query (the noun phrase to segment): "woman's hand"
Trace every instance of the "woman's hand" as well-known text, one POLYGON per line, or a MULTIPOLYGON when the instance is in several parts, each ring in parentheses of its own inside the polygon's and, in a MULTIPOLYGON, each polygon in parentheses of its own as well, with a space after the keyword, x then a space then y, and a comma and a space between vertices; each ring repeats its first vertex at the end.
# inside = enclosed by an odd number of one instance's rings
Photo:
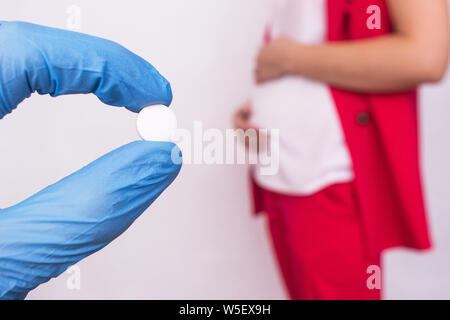
MULTIPOLYGON (((278 78, 286 74, 290 74, 299 76, 328 84, 334 87, 364 93, 389 93, 410 90, 424 83, 432 83, 440 81, 446 73, 448 67, 450 43, 449 30, 448 5, 447 0, 436 0, 432 1, 414 0, 404 1, 390 0, 387 1, 394 31, 378 37, 348 41, 325 42, 321 44, 312 45, 298 44, 283 38, 274 40, 262 48, 258 60, 256 70, 256 81, 259 83, 278 78)), ((386 21, 380 27, 386 31, 390 27, 386 21)))
MULTIPOLYGON (((256 141, 250 141, 249 142, 250 138, 245 137, 245 144, 248 149, 251 146, 258 148, 259 144, 259 138, 260 132, 259 128, 253 125, 250 120, 252 113, 252 109, 250 103, 247 103, 241 107, 235 112, 234 119, 234 125, 236 130, 242 130, 247 133, 248 130, 253 130, 256 134, 256 141)), ((249 134, 248 137, 252 137, 249 134)))
POLYGON ((288 73, 290 62, 290 58, 294 50, 293 50, 296 45, 294 42, 286 38, 278 38, 263 46, 260 51, 257 59, 257 63, 255 73, 255 78, 257 83, 261 83, 279 78, 288 73))
POLYGON ((245 131, 253 129, 254 130, 258 131, 258 128, 254 126, 250 123, 250 118, 252 113, 252 109, 250 103, 246 103, 246 104, 242 106, 235 112, 234 117, 234 123, 235 129, 241 129, 245 131))

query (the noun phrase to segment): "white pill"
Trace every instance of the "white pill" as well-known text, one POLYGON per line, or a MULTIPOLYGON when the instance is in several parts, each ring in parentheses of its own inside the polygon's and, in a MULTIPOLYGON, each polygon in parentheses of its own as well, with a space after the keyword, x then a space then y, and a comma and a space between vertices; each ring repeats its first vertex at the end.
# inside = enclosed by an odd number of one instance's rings
POLYGON ((154 105, 142 109, 139 114, 137 120, 137 130, 139 135, 143 140, 161 142, 170 142, 173 140, 175 132, 177 128, 177 120, 173 111, 168 107, 161 105, 154 105))

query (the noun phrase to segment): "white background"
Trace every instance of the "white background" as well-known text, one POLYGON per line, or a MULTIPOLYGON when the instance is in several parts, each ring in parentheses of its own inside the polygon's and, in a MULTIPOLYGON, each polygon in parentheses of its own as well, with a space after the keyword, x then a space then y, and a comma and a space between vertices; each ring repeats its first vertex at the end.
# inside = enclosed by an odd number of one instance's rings
MULTIPOLYGON (((286 299, 273 259, 263 219, 254 219, 250 214, 246 167, 238 166, 191 166, 184 167, 180 176, 165 194, 121 237, 103 250, 80 263, 82 280, 81 291, 67 290, 67 274, 40 287, 28 296, 33 299, 286 299)), ((171 81, 175 97, 173 105, 181 127, 191 129, 194 120, 202 120, 206 128, 229 129, 233 110, 246 99, 250 87, 254 56, 260 42, 267 10, 267 0, 139 0, 115 1, 98 0, 60 1, 50 0, 32 1, 2 1, 0 8, 0 20, 22 20, 62 28, 66 27, 68 17, 66 10, 69 5, 78 5, 82 10, 81 31, 117 41, 151 62, 171 81)), ((136 115, 120 109, 104 106, 93 96, 68 96, 55 99, 35 95, 26 101, 13 114, 0 121, 0 208, 13 205, 120 145, 138 139, 135 129, 136 115)), ((430 210, 435 247, 432 251, 420 254, 398 250, 387 254, 385 261, 385 282, 386 298, 397 299, 420 298, 450 298, 450 146, 450 81, 423 90, 421 113, 424 173, 428 206, 430 210)))

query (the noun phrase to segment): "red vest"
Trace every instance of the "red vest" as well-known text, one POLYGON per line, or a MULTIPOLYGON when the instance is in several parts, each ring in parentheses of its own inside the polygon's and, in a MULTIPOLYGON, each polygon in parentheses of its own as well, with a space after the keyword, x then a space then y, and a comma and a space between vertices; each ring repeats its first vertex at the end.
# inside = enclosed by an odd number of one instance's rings
MULTIPOLYGON (((406 247, 418 249, 428 249, 430 245, 420 172, 417 103, 417 90, 392 94, 362 94, 334 88, 330 88, 336 105, 353 163, 356 191, 360 209, 365 239, 372 254, 378 254, 385 249, 395 247, 406 247)), ((356 40, 386 35, 392 32, 392 27, 386 0, 328 0, 328 41, 356 40), (377 5, 380 9, 381 29, 369 29, 366 22, 372 14, 366 13, 370 5, 377 5)), ((260 211, 259 188, 253 183, 255 212, 260 211)))
MULTIPOLYGON (((419 249, 429 248, 430 244, 423 195, 420 170, 419 149, 417 90, 392 94, 360 94, 335 88, 331 89, 341 121, 354 166, 355 181, 365 232, 369 246, 375 253, 391 247, 403 246, 419 249)), ((386 0, 328 0, 328 41, 356 40, 386 35, 392 32, 392 27, 386 0), (366 12, 370 5, 377 5, 381 10, 381 29, 368 29, 367 21, 371 15, 366 12)))

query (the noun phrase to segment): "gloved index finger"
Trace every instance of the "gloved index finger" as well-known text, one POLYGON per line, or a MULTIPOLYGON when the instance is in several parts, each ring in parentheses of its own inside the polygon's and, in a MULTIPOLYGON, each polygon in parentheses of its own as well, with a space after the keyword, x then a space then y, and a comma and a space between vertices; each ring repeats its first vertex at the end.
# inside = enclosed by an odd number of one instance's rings
POLYGON ((170 105, 172 98, 172 92, 169 82, 148 62, 115 42, 75 32, 47 27, 21 22, 7 22, 1 21, 0 29, 0 119, 17 107, 17 105, 34 92, 56 96, 68 94, 93 93, 103 102, 109 105, 125 107, 134 112, 138 112, 143 108, 149 105, 158 104, 170 105))

